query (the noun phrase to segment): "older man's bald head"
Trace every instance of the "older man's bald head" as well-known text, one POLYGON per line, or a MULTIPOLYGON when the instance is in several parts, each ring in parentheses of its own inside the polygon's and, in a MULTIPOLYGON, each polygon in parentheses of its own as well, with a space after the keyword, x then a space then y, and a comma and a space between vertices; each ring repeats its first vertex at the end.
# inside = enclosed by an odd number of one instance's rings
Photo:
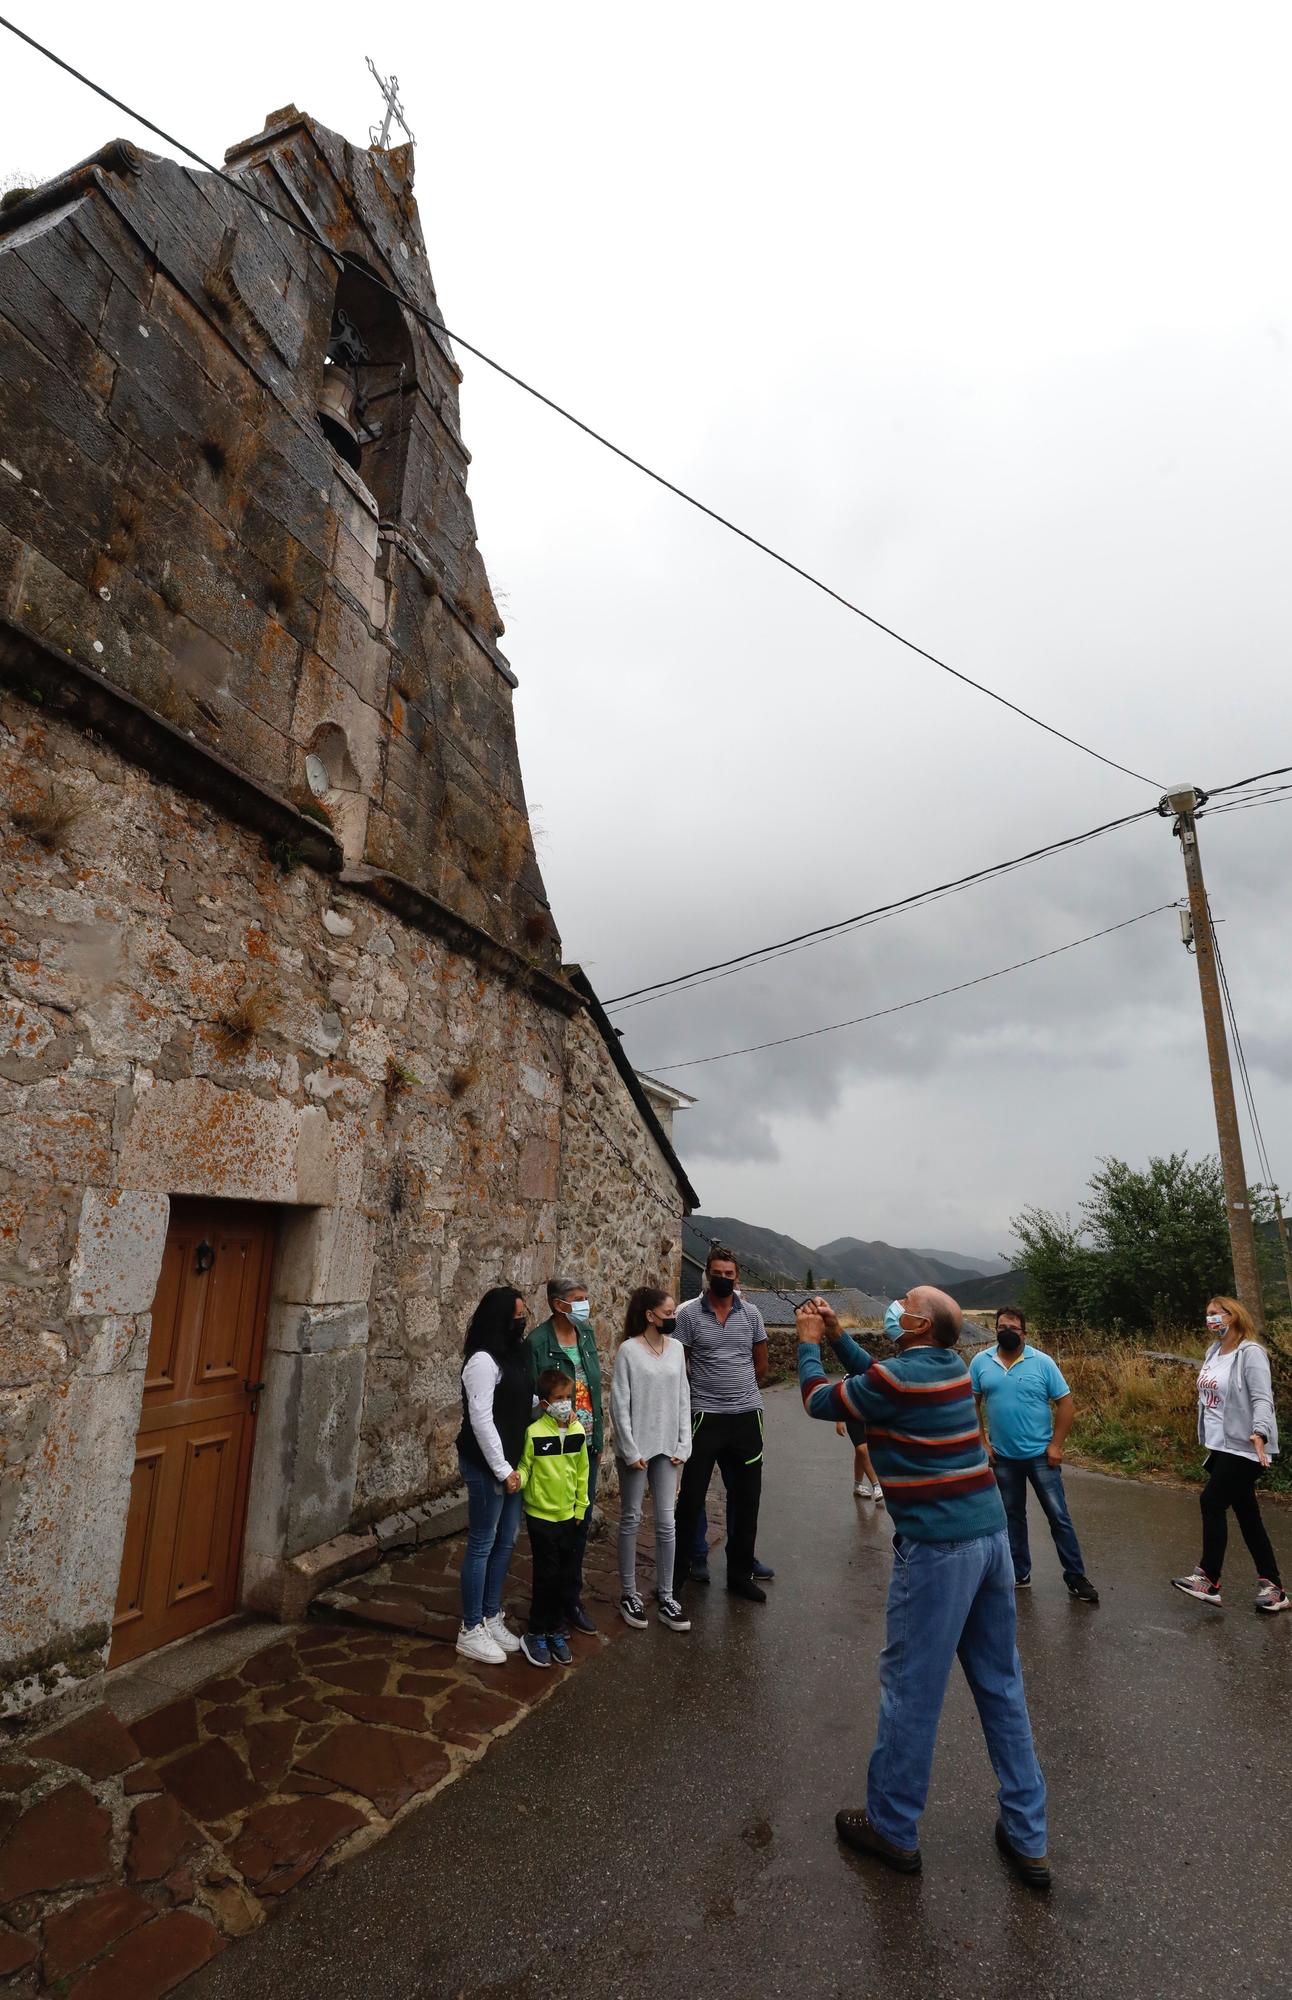
POLYGON ((949 1349, 957 1344, 963 1328, 963 1316, 960 1306, 947 1293, 930 1286, 917 1286, 908 1291, 906 1300, 908 1312, 929 1318, 934 1342, 949 1349))

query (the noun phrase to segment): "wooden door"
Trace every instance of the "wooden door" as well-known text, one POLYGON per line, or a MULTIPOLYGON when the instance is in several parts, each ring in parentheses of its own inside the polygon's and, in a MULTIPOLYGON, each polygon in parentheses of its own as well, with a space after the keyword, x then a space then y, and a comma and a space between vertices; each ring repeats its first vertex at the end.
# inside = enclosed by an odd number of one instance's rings
POLYGON ((201 1628, 234 1610, 276 1224, 273 1214, 247 1203, 174 1201, 153 1313, 141 1422, 138 1434, 110 1663, 115 1666, 201 1628))

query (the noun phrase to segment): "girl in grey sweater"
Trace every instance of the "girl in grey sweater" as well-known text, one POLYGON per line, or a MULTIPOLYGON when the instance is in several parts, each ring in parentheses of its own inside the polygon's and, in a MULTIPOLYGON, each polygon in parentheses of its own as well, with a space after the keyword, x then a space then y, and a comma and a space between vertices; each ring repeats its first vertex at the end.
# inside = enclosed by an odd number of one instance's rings
POLYGON ((676 1324, 674 1300, 659 1288, 640 1287, 630 1297, 622 1342, 616 1355, 611 1386, 611 1411, 619 1470, 621 1509, 618 1547, 621 1583, 620 1614, 633 1629, 646 1629, 648 1622, 636 1582, 636 1547, 646 1485, 650 1484, 655 1526, 658 1618, 674 1631, 687 1632, 691 1625, 671 1591, 675 1552, 674 1514, 679 1470, 691 1451, 690 1394, 683 1347, 671 1337, 676 1324))

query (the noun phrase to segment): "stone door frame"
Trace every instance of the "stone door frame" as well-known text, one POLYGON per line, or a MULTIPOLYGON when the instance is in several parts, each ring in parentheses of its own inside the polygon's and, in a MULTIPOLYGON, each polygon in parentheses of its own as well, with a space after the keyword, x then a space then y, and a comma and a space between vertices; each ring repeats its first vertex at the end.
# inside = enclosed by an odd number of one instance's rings
POLYGON ((98 1598, 102 1624, 110 1626, 123 1550, 135 1436, 138 1430, 151 1317, 174 1196, 250 1202, 280 1211, 262 1368, 264 1383, 254 1446, 238 1588, 238 1606, 282 1615, 291 1559, 349 1526, 357 1474, 376 1225, 359 1207, 363 1136, 353 1121, 244 1091, 223 1090, 199 1077, 171 1084, 139 1080, 119 1159, 119 1185, 85 1190, 70 1277, 69 1317, 84 1324, 91 1374, 119 1379, 94 1383, 108 1419, 101 1440, 105 1462, 83 1467, 104 1522, 97 1560, 82 1585, 98 1598))

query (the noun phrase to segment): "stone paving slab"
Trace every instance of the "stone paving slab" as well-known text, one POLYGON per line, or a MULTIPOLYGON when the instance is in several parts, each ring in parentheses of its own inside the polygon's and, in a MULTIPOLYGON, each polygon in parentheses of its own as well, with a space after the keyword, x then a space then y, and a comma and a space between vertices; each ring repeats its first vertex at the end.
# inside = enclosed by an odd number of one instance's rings
MULTIPOLYGON (((81 2000, 149 2000, 171 1991, 233 1939, 257 1927, 283 1896, 313 1871, 357 1852, 484 1755, 489 1746, 627 1629, 612 1611, 618 1591, 612 1527, 589 1544, 585 1566, 586 1599, 601 1629, 597 1635, 572 1635, 573 1669, 534 1670, 518 1654, 496 1669, 463 1662, 456 1653, 461 1537, 399 1555, 325 1595, 306 1624, 127 1726, 107 1705, 77 1714, 39 1737, 0 1747, 0 1992, 32 1996, 57 1992, 81 2000)), ((507 1606, 516 1629, 524 1629, 531 1565, 522 1531, 509 1578, 507 1606)), ((641 1588, 652 1580, 644 1536, 641 1588)))

